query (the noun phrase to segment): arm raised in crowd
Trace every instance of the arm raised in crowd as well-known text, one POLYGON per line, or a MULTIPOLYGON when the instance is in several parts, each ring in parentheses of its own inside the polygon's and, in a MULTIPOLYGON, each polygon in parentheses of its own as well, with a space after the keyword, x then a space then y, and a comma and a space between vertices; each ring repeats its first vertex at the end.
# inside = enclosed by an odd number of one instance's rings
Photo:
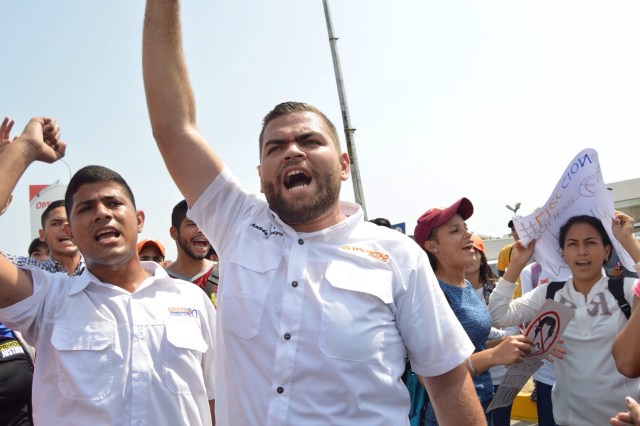
MULTIPOLYGON (((628 377, 640 377, 640 311, 637 307, 640 300, 636 294, 633 303, 633 313, 630 318, 616 338, 612 348, 612 354, 615 360, 618 371, 622 374, 628 377)), ((612 227, 613 234, 620 242, 635 262, 640 262, 640 243, 635 238, 633 233, 634 229, 634 219, 620 212, 616 212, 612 227)))
MULTIPOLYGON (((34 161, 41 161, 50 163, 55 161, 63 156, 67 145, 59 140, 60 134, 59 128, 53 119, 40 117, 31 119, 20 136, 16 138, 9 144, 5 145, 0 154, 0 205, 5 205, 8 201, 15 186, 27 167, 34 161)), ((28 271, 19 269, 4 257, 0 255, 0 307, 5 307, 24 299, 33 293, 31 275, 28 271)))
POLYGON ((194 95, 190 84, 182 46, 182 40, 180 20, 180 5, 178 0, 147 0, 143 36, 143 75, 148 108, 153 134, 170 174, 190 206, 219 174, 223 167, 223 163, 206 141, 197 128, 194 95))

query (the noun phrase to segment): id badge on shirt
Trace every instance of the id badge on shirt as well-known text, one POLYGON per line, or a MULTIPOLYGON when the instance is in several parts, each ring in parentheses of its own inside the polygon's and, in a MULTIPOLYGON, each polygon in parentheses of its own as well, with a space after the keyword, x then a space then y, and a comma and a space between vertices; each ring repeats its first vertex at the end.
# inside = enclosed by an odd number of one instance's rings
POLYGON ((14 359, 23 358, 26 356, 25 352, 23 348, 17 339, 10 339, 6 340, 0 341, 0 362, 6 361, 14 359))

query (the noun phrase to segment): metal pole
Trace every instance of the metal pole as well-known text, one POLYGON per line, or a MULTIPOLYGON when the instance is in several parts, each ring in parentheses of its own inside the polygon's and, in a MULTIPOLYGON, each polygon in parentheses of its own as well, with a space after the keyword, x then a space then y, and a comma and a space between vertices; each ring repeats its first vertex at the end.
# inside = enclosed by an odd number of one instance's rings
POLYGON ((333 33, 332 23, 329 9, 328 0, 323 0, 324 9, 335 74, 342 115, 344 129, 348 154, 351 162, 350 166, 354 189, 355 201, 362 207, 364 214, 364 219, 367 220, 367 213, 358 165, 355 144, 353 137, 355 130, 351 125, 350 120, 339 60, 336 43, 337 39, 333 33))

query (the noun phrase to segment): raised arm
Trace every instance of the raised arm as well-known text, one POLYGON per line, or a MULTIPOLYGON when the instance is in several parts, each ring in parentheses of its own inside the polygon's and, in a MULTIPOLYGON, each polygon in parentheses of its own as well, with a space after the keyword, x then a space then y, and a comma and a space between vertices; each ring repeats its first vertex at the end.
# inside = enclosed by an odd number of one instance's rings
MULTIPOLYGON (((29 121, 22 134, 0 151, 0 205, 5 205, 19 179, 30 164, 35 161, 53 162, 62 157, 67 146, 59 140, 60 132, 54 120, 47 118, 34 118, 29 121)), ((5 307, 24 299, 33 293, 31 275, 28 271, 19 269, 4 257, 0 255, 0 307, 5 307)))
POLYGON ((182 45, 179 0, 147 0, 143 36, 143 75, 148 108, 153 134, 168 169, 174 181, 190 206, 194 203, 211 182, 218 176, 224 166, 222 162, 197 129, 194 96, 189 80, 182 45))

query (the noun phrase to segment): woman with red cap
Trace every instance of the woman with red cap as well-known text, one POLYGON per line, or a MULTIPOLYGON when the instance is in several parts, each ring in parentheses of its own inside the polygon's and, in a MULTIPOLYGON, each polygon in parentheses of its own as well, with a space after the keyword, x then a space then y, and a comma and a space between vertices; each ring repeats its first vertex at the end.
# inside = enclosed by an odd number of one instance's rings
MULTIPOLYGON (((493 396, 494 391, 489 369, 496 365, 511 364, 522 360, 529 350, 531 341, 523 336, 509 336, 496 346, 487 350, 485 343, 491 329, 491 318, 484 303, 477 297, 472 286, 465 278, 465 267, 474 261, 476 255, 471 239, 472 234, 468 230, 465 221, 473 214, 473 205, 468 199, 462 198, 449 207, 430 209, 419 218, 414 233, 414 239, 426 252, 439 283, 453 311, 475 346, 475 351, 466 361, 481 403, 486 410, 493 396)), ((428 425, 437 425, 436 415, 430 403, 427 408, 426 420, 428 425)), ((487 424, 492 425, 491 412, 487 416, 487 424)))

